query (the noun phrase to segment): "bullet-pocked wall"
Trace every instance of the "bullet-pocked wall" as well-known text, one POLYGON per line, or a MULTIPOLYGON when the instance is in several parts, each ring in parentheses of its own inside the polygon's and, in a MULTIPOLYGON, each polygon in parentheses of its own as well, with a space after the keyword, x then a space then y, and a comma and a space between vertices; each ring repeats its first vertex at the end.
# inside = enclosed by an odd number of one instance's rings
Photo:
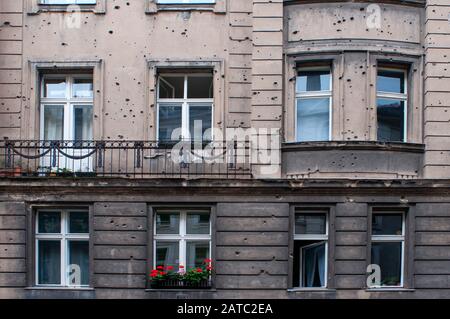
POLYGON ((417 2, 387 3, 380 1, 376 3, 370 2, 304 3, 307 1, 286 1, 284 8, 285 91, 284 137, 288 144, 284 146, 282 159, 285 175, 289 178, 333 178, 337 177, 364 178, 422 178, 424 150, 423 143, 423 62, 424 3, 417 2), (329 113, 329 140, 345 143, 304 143, 295 145, 299 140, 297 106, 299 96, 296 87, 297 73, 302 69, 312 69, 326 66, 330 69, 331 85, 329 91, 331 103, 329 113), (406 81, 405 86, 408 93, 404 122, 404 138, 399 145, 386 147, 378 135, 377 108, 378 98, 377 77, 380 68, 394 68, 404 69, 406 81), (371 162, 367 156, 378 158, 371 162))
MULTIPOLYGON (((27 112, 22 124, 22 138, 36 138, 39 134, 39 121, 37 92, 39 91, 37 73, 40 68, 52 68, 52 64, 63 71, 67 69, 88 68, 94 69, 94 126, 95 139, 117 140, 124 139, 150 140, 155 138, 156 107, 150 96, 156 90, 151 85, 149 61, 172 61, 181 62, 177 66, 187 65, 193 61, 218 61, 224 66, 229 60, 229 14, 212 10, 158 11, 148 12, 147 1, 116 1, 103 1, 105 7, 103 11, 92 11, 70 13, 41 10, 33 13, 25 12, 24 16, 25 22, 24 40, 27 44, 24 48, 23 57, 24 79, 27 99, 22 107, 27 112)), ((215 114, 216 125, 222 126, 225 103, 223 98, 217 108, 222 111, 215 114)), ((224 76, 224 70, 219 76, 224 76)))

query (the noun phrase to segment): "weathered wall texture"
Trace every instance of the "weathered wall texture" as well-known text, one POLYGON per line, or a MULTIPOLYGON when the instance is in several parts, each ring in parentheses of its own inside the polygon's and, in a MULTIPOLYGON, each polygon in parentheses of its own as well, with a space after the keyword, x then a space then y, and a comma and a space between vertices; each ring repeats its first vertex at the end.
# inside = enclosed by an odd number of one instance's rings
POLYGON ((21 69, 22 61, 22 30, 23 22, 22 11, 22 0, 2 0, 0 3, 0 138, 7 136, 11 138, 20 138, 21 117, 22 75, 21 69))
POLYGON ((442 178, 450 176, 450 83, 450 24, 448 20, 450 8, 448 1, 442 0, 428 0, 426 10, 426 23, 425 27, 426 33, 425 41, 426 53, 425 84, 424 143, 425 141, 427 151, 425 157, 425 176, 429 178, 442 178))

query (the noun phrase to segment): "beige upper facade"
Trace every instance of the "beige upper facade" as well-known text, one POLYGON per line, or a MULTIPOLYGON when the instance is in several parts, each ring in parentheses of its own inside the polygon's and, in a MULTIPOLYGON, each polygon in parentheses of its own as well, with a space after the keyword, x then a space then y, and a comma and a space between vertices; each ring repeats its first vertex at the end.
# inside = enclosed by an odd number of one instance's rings
POLYGON ((450 178, 450 82, 449 78, 450 4, 443 0, 419 1, 308 1, 216 0, 215 4, 181 5, 163 5, 150 0, 99 0, 96 5, 83 5, 80 12, 68 12, 65 6, 42 5, 36 0, 0 0, 0 136, 11 139, 36 140, 41 138, 40 90, 42 74, 58 72, 67 74, 90 71, 93 75, 93 140, 156 140, 158 127, 157 82, 161 70, 182 70, 185 74, 195 70, 212 70, 214 87, 212 118, 213 127, 222 129, 233 128, 251 129, 248 134, 259 136, 253 146, 253 176, 257 178, 288 178, 293 180, 311 178, 398 179, 450 178), (298 95, 296 91, 299 69, 323 67, 329 67, 332 81, 330 91, 330 141, 298 143, 296 132, 298 95), (405 136, 401 143, 377 143, 377 72, 381 67, 400 67, 406 69, 405 136), (263 153, 268 153, 270 161, 262 157, 263 153))

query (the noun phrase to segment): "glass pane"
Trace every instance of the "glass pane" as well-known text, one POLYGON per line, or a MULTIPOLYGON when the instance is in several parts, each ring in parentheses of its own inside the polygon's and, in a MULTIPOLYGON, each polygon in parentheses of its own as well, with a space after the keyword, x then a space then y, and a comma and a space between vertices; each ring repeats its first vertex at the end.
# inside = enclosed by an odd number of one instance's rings
POLYGON ((297 140, 301 142, 308 141, 325 141, 329 140, 329 135, 330 123, 329 119, 330 115, 329 111, 330 107, 330 98, 306 98, 306 99, 297 99, 297 140))
POLYGON ((208 98, 213 99, 213 76, 192 76, 188 78, 188 98, 194 99, 201 98, 208 98))
POLYGON ((180 99, 184 98, 184 83, 185 79, 184 76, 160 76, 159 85, 159 99, 180 99))
POLYGON ((209 242, 191 242, 187 241, 186 246, 187 252, 186 250, 187 265, 186 265, 188 269, 196 267, 200 267, 205 264, 204 263, 205 259, 209 258, 210 257, 209 252, 209 246, 210 248, 209 242))
POLYGON ((380 266, 381 270, 381 286, 397 286, 401 285, 401 275, 402 253, 402 246, 400 242, 388 242, 384 243, 372 243, 371 256, 371 263, 380 266))
POLYGON ((69 232, 72 233, 78 234, 85 233, 89 233, 89 213, 87 212, 70 212, 69 223, 69 232))
POLYGON ((69 241, 69 285, 73 285, 77 286, 84 285, 89 285, 89 241, 69 241))
POLYGON ((325 256, 326 252, 326 247, 325 243, 315 243, 301 247, 302 269, 302 287, 325 287, 326 279, 326 275, 325 271, 326 267, 326 260, 325 256))
POLYGON ((330 71, 326 70, 327 71, 311 71, 299 72, 296 83, 297 87, 297 92, 321 91, 330 91, 330 71))
POLYGON ((38 284, 51 285, 56 285, 61 284, 61 256, 60 241, 54 241, 38 240, 38 284))
POLYGON ((389 141, 404 142, 404 115, 405 103, 402 101, 390 99, 377 99, 377 112, 378 134, 378 141, 389 141))
POLYGON ((44 82, 44 92, 43 96, 47 98, 66 98, 66 83, 65 79, 61 78, 63 79, 45 79, 44 82))
POLYGON ((38 215, 38 233, 44 234, 45 233, 61 233, 61 216, 60 212, 39 212, 38 215))
POLYGON ((377 90, 381 92, 400 93, 405 93, 405 76, 404 72, 396 71, 380 70, 378 71, 377 84, 377 90))
POLYGON ((64 105, 44 105, 44 118, 43 129, 44 133, 43 140, 63 140, 64 138, 63 128, 64 128, 64 105))
POLYGON ((180 214, 178 213, 163 213, 159 214, 159 212, 156 216, 156 233, 159 234, 179 234, 180 228, 180 214))
POLYGON ((174 271, 178 271, 179 261, 179 242, 162 242, 158 241, 156 244, 156 266, 163 266, 165 267, 170 266, 174 267, 174 271))
POLYGON ((93 96, 93 84, 92 79, 74 79, 74 82, 72 90, 73 92, 73 97, 78 98, 92 98, 93 96))
POLYGON ((400 214, 374 214, 372 218, 372 235, 403 235, 403 216, 400 214))
POLYGON ((308 234, 317 234, 322 235, 326 234, 326 214, 309 214, 299 213, 295 215, 295 234, 301 234, 299 235, 308 234))
POLYGON ((92 105, 82 105, 78 106, 74 106, 74 134, 75 140, 79 141, 88 140, 92 140, 93 136, 92 130, 93 114, 93 110, 92 105))
POLYGON ((212 139, 211 132, 212 122, 212 106, 203 106, 189 105, 189 114, 190 136, 192 140, 197 141, 202 141, 204 140, 209 141, 212 139), (204 133, 209 130, 207 135, 204 133))
POLYGON ((188 234, 210 234, 210 214, 208 213, 188 213, 187 216, 187 224, 186 228, 188 234))
POLYGON ((176 106, 172 105, 159 105, 159 141, 172 141, 172 133, 175 141, 181 139, 182 133, 181 129, 182 125, 182 109, 181 105, 176 106))

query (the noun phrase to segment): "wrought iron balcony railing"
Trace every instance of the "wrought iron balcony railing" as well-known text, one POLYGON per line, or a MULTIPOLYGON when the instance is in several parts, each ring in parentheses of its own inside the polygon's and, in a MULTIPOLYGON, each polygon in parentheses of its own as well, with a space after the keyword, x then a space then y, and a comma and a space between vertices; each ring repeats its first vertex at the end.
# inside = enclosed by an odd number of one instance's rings
POLYGON ((224 142, 196 143, 192 142, 168 143, 149 141, 40 141, 18 140, 2 140, 0 144, 0 177, 106 177, 147 178, 215 178, 242 179, 251 177, 251 162, 250 155, 251 151, 248 142, 224 142))

